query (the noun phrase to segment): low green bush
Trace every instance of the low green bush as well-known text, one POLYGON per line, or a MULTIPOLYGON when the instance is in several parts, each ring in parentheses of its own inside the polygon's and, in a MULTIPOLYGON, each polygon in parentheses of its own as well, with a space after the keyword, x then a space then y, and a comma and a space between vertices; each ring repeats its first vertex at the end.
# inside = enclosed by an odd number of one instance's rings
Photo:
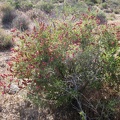
POLYGON ((7 0, 6 3, 9 3, 12 7, 13 5, 15 9, 18 9, 22 11, 26 11, 31 9, 35 6, 32 5, 35 4, 35 1, 27 0, 7 0))
POLYGON ((40 9, 46 13, 51 13, 52 9, 53 11, 54 5, 52 3, 44 2, 40 4, 40 9))
POLYGON ((115 14, 119 14, 120 12, 120 10, 119 9, 115 9, 114 12, 115 14))
POLYGON ((77 14, 80 18, 81 14, 89 12, 88 11, 88 5, 87 7, 86 3, 80 1, 80 2, 75 3, 71 2, 70 3, 68 2, 69 3, 65 2, 64 4, 56 5, 55 8, 57 8, 53 10, 57 13, 58 13, 59 17, 61 12, 62 13, 66 15, 74 15, 75 14, 76 15, 77 14))
POLYGON ((5 4, 7 5, 4 5, 2 9, 3 13, 2 21, 3 25, 7 25, 6 24, 10 25, 11 24, 13 20, 17 15, 14 9, 10 4, 5 4))
POLYGON ((13 46, 12 37, 11 35, 7 34, 7 32, 6 32, 2 29, 0 29, 0 50, 4 50, 9 49, 13 46))
MULTIPOLYGON (((26 11, 30 10, 34 7, 34 3, 33 3, 29 1, 24 1, 19 4, 18 5, 18 9, 23 10, 21 11, 26 11)), ((16 6, 17 8, 17 3, 16 6)))
POLYGON ((119 49, 120 34, 119 31, 120 29, 113 25, 99 25, 99 20, 95 16, 91 16, 84 14, 78 22, 69 21, 65 21, 62 23, 54 22, 53 25, 46 25, 43 23, 39 23, 38 27, 34 28, 32 32, 26 32, 18 36, 19 40, 18 44, 16 48, 12 50, 15 54, 10 64, 10 70, 14 76, 18 79, 20 88, 28 87, 28 98, 36 104, 45 106, 50 104, 57 107, 62 105, 71 104, 80 114, 81 118, 85 118, 85 120, 88 118, 93 118, 101 120, 106 120, 108 119, 113 120, 116 116, 116 108, 119 90, 120 64, 120 57, 117 53, 119 49))
POLYGON ((107 9, 108 7, 107 3, 102 3, 102 8, 107 9))

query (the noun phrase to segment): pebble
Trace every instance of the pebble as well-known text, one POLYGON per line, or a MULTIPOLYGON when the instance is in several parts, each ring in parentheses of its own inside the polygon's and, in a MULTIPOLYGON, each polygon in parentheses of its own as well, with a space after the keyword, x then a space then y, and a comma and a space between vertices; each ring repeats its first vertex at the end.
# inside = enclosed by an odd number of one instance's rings
POLYGON ((20 88, 16 85, 15 84, 11 84, 10 87, 9 92, 7 93, 12 94, 14 94, 18 92, 19 92, 20 88))

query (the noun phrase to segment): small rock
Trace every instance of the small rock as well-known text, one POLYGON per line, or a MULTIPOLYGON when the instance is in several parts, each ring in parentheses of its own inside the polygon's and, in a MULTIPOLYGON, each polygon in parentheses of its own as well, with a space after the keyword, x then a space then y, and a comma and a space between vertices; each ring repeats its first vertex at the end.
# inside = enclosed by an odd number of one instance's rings
POLYGON ((12 94, 13 94, 17 93, 20 89, 17 85, 13 84, 11 84, 10 87, 9 92, 7 93, 12 94))

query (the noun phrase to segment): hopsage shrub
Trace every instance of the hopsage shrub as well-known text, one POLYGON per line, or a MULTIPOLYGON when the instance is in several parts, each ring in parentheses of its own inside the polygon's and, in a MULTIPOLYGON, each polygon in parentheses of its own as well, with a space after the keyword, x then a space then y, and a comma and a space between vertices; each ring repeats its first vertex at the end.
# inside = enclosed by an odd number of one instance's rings
POLYGON ((18 30, 24 31, 29 29, 29 26, 30 22, 29 17, 28 17, 24 15, 18 15, 12 22, 12 26, 15 28, 20 29, 18 30))
MULTIPOLYGON (((28 95, 30 99, 34 101, 34 103, 40 104, 44 102, 50 104, 54 104, 61 105, 72 101, 73 100, 77 101, 77 106, 73 105, 79 112, 83 111, 84 115, 85 115, 84 111, 82 107, 84 105, 82 102, 84 98, 84 100, 86 105, 90 107, 92 111, 96 110, 98 112, 100 109, 90 105, 91 103, 86 100, 87 97, 85 92, 91 90, 96 91, 100 89, 104 89, 104 83, 109 85, 107 87, 112 83, 116 83, 112 85, 116 88, 116 85, 119 81, 119 79, 116 82, 116 78, 112 77, 112 72, 115 77, 119 78, 119 62, 120 57, 117 55, 114 60, 112 56, 115 56, 119 47, 118 43, 119 39, 119 30, 115 27, 107 26, 109 25, 98 26, 99 22, 94 16, 89 16, 84 14, 82 18, 76 23, 71 23, 69 20, 69 23, 63 22, 65 23, 54 23, 54 27, 40 23, 39 27, 34 28, 32 32, 26 32, 23 34, 18 36, 17 40, 18 47, 12 49, 15 55, 12 59, 12 63, 9 63, 10 69, 14 77, 15 75, 18 79, 20 88, 28 86, 29 91, 28 95), (116 64, 114 68, 113 62, 116 64), (107 78, 109 74, 109 79, 107 78), (18 41, 19 37, 19 43, 18 41)), ((100 96, 100 102, 105 96, 100 96)), ((99 115, 102 115, 102 111, 100 111, 99 115)), ((94 102, 95 106, 99 103, 94 102)))

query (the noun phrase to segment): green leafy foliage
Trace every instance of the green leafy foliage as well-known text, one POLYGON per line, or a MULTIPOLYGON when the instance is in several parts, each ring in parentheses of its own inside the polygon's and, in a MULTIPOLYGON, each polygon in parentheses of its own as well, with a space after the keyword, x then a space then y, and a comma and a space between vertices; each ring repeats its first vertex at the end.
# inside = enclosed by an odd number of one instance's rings
POLYGON ((2 29, 0 29, 0 50, 10 49, 13 45, 12 38, 12 36, 8 34, 2 29))
MULTIPOLYGON (((15 7, 15 9, 19 9, 20 10, 25 11, 29 10, 33 8, 33 4, 31 0, 24 0, 26 1, 22 0, 7 0, 6 2, 10 4, 10 5, 15 7)), ((35 5, 35 0, 34 3, 35 5)))
POLYGON ((72 104, 75 109, 79 112, 83 120, 92 117, 98 118, 99 120, 108 119, 115 117, 115 110, 113 106, 117 105, 116 104, 116 100, 111 101, 111 97, 115 96, 117 97, 119 92, 120 84, 119 78, 120 74, 120 55, 118 54, 119 50, 120 33, 120 29, 113 25, 100 25, 100 20, 95 16, 91 15, 83 14, 80 19, 75 20, 75 16, 73 16, 71 20, 62 22, 53 21, 53 25, 47 25, 44 23, 40 23, 36 28, 35 26, 32 32, 27 31, 22 34, 18 34, 17 39, 18 40, 17 45, 18 46, 11 50, 15 53, 14 56, 9 64, 11 73, 12 71, 13 77, 17 77, 19 86, 21 88, 28 87, 28 96, 35 104, 46 105, 51 104, 57 106, 65 105, 67 103, 72 104), (95 115, 91 116, 88 112, 88 108, 95 115), (112 86, 112 94, 106 95, 111 89, 112 86))

